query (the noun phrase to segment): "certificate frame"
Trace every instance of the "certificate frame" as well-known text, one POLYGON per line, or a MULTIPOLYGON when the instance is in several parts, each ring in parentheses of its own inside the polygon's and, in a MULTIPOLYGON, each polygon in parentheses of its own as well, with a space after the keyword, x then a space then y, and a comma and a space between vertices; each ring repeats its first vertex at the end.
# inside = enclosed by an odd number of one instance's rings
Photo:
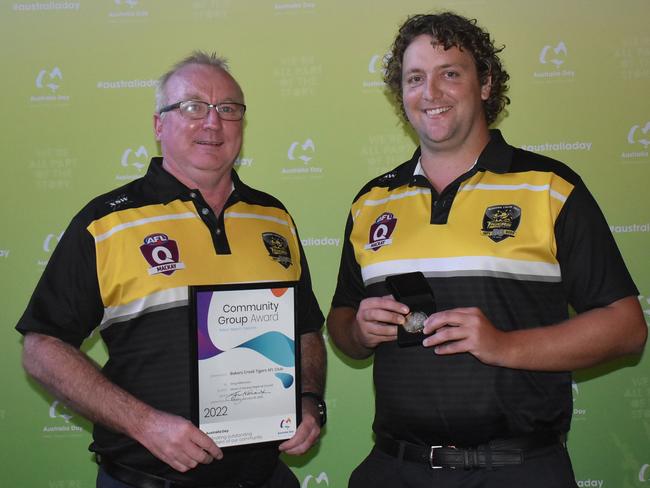
POLYGON ((265 445, 276 445, 292 437, 301 421, 300 393, 301 389, 300 347, 297 327, 297 281, 279 281, 195 286, 189 286, 191 420, 222 449, 235 449, 265 445))

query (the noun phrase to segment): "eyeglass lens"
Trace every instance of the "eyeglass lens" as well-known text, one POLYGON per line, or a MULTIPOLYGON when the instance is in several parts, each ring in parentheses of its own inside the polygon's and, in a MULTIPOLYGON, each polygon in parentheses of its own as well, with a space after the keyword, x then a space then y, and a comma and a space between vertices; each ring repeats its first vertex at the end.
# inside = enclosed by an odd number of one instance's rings
POLYGON ((193 119, 198 119, 206 117, 211 106, 214 107, 219 117, 225 120, 231 120, 235 121, 240 120, 243 116, 245 108, 241 105, 236 103, 221 103, 212 105, 201 101, 188 101, 180 104, 180 110, 183 115, 193 119))

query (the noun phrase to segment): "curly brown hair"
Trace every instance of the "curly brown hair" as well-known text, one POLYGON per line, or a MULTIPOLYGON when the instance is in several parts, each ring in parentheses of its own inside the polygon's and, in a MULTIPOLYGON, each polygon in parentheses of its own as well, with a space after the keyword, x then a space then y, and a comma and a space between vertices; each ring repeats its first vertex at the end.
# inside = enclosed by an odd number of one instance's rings
POLYGON ((445 50, 456 47, 462 50, 466 50, 474 57, 480 84, 484 85, 491 77, 491 91, 488 99, 483 102, 485 114, 488 125, 495 122, 500 113, 510 101, 505 94, 508 89, 507 82, 510 77, 503 67, 498 55, 505 47, 496 48, 488 32, 477 26, 477 19, 468 19, 452 12, 444 12, 437 14, 423 14, 410 17, 400 28, 389 55, 385 63, 384 81, 392 92, 401 108, 402 114, 406 117, 403 105, 402 90, 402 64, 404 52, 413 40, 420 35, 427 34, 433 37, 435 45, 441 45, 445 50))

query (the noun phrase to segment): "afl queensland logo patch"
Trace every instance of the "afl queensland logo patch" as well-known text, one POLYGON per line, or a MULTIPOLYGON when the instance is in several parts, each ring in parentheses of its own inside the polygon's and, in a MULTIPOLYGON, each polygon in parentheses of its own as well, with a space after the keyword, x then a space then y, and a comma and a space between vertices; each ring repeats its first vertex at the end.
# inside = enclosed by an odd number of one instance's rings
POLYGON ((392 242, 391 236, 397 224, 397 219, 391 212, 383 212, 371 226, 369 232, 369 241, 365 248, 375 251, 386 245, 390 245, 392 242))
POLYGON ((170 240, 166 234, 159 233, 152 234, 144 238, 144 243, 140 248, 142 254, 151 267, 148 270, 149 275, 163 274, 168 275, 173 274, 176 270, 185 268, 184 264, 180 262, 178 246, 175 240, 170 240))
POLYGON ((486 209, 483 221, 482 234, 485 235, 495 242, 499 242, 509 237, 514 237, 521 220, 521 208, 516 205, 501 205, 491 206, 486 209))
POLYGON ((289 246, 287 240, 281 235, 271 232, 264 232, 262 235, 262 239, 270 257, 275 261, 282 265, 286 270, 292 263, 289 246))

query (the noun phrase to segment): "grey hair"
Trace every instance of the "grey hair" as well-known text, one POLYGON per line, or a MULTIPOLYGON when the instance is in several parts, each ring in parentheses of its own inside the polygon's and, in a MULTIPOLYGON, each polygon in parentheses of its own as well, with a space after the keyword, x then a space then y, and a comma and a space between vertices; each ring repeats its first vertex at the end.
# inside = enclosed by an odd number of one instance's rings
POLYGON ((183 68, 192 64, 207 66, 211 67, 217 70, 221 70, 227 73, 230 73, 226 59, 217 55, 216 53, 209 53, 198 50, 193 52, 188 56, 174 64, 170 70, 165 73, 158 79, 158 83, 156 89, 156 113, 167 104, 166 91, 167 84, 171 77, 183 68))

